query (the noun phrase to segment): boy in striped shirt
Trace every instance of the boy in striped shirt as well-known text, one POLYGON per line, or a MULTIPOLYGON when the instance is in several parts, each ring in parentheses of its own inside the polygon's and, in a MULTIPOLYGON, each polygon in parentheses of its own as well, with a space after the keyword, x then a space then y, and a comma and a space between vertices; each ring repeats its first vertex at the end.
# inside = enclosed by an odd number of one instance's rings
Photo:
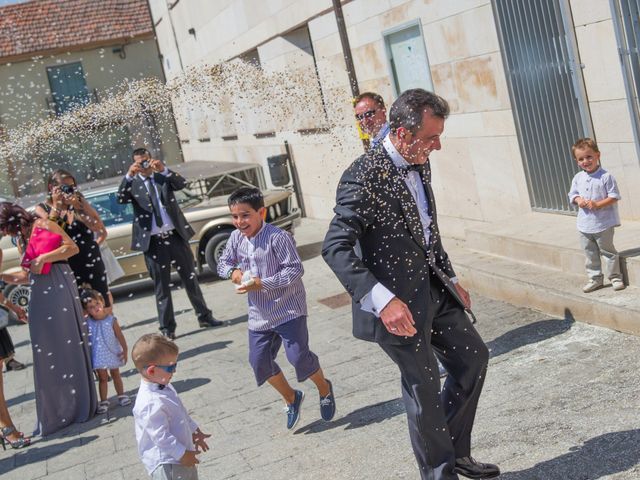
POLYGON ((291 387, 275 360, 283 340, 286 356, 295 369, 298 382, 302 382, 310 378, 319 390, 321 417, 328 422, 335 416, 335 400, 331 382, 324 377, 318 358, 309 348, 308 341, 306 293, 301 279, 304 271, 292 237, 289 233, 264 221, 266 214, 263 196, 259 189, 251 187, 241 187, 230 195, 228 203, 236 230, 231 235, 218 264, 218 274, 223 278, 230 278, 236 286, 236 293, 248 294, 249 361, 254 371, 258 387, 266 381, 278 391, 286 403, 287 429, 292 430, 300 418, 300 409, 305 393, 291 387))

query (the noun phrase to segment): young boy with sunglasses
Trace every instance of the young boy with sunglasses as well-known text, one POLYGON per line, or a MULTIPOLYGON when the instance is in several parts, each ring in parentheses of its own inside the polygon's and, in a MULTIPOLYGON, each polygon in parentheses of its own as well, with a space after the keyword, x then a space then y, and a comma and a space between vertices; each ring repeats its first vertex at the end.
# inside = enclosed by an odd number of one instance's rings
POLYGON ((134 344, 131 355, 135 365, 142 377, 133 412, 139 454, 146 469, 153 480, 198 480, 196 465, 199 461, 196 455, 209 449, 205 439, 211 436, 202 432, 188 414, 170 381, 176 369, 179 349, 175 343, 160 334, 145 334, 134 344))

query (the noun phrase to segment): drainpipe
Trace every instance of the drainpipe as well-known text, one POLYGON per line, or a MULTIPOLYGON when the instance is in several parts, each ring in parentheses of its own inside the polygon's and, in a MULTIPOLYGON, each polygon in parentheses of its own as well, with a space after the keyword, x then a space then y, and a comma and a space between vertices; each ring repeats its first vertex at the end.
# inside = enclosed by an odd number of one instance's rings
MULTIPOLYGON (((360 93, 352 56, 348 37, 341 4, 341 0, 332 0, 337 24, 338 32, 340 37, 346 69, 353 98, 357 97, 360 93)), ((368 141, 363 139, 362 141, 365 152, 368 150, 368 141)))

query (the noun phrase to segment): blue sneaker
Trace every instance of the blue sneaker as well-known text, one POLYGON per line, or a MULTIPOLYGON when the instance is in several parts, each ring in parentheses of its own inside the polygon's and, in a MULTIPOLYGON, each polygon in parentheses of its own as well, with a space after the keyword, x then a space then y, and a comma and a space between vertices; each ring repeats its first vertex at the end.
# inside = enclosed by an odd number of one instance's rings
POLYGON ((329 385, 330 391, 328 395, 324 397, 320 396, 320 410, 321 416, 323 420, 328 421, 332 420, 335 415, 336 411, 336 406, 334 394, 332 384, 329 380, 326 380, 329 385))
POLYGON ((288 404, 286 408, 287 418, 287 429, 289 430, 293 429, 298 422, 300 418, 300 410, 302 402, 304 398, 304 392, 299 390, 295 390, 295 399, 292 404, 288 404))

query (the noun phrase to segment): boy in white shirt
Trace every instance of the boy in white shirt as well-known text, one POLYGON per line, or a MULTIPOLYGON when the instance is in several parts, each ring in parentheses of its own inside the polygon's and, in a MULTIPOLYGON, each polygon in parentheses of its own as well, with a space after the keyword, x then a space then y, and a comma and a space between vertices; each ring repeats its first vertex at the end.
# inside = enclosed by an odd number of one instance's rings
POLYGON ((144 334, 133 346, 131 357, 142 377, 133 412, 139 454, 144 465, 153 480, 198 480, 196 465, 199 461, 196 455, 209 449, 206 440, 210 435, 203 433, 189 415, 184 407, 170 381, 176 369, 179 349, 175 343, 160 334, 144 334))
POLYGON ((611 282, 613 289, 617 291, 625 288, 621 272, 619 255, 613 243, 614 229, 621 225, 617 205, 621 198, 615 178, 600 166, 600 151, 595 141, 590 138, 581 138, 572 146, 572 153, 578 165, 582 170, 574 176, 569 194, 569 200, 578 206, 577 226, 580 236, 580 241, 586 257, 585 267, 590 280, 583 288, 583 293, 590 293, 602 287, 605 273, 611 282), (602 266, 601 254, 604 259, 604 274, 602 266))

